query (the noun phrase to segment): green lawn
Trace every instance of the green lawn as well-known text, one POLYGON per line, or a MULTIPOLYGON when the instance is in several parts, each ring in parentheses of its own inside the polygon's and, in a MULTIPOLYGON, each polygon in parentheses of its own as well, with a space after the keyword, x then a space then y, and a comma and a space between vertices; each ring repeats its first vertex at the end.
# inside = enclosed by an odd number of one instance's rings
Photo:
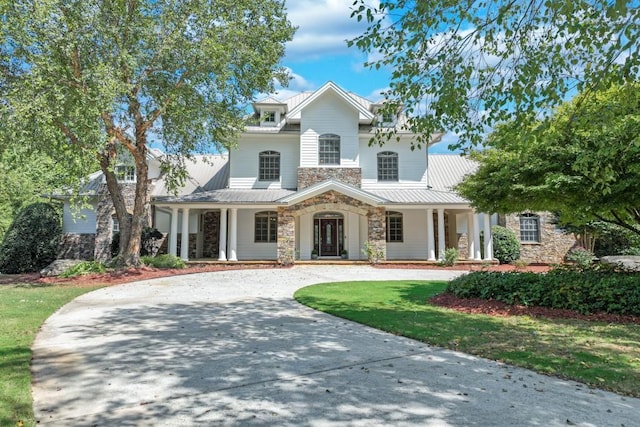
POLYGON ((426 301, 432 296, 444 291, 447 282, 405 281, 385 282, 349 282, 320 284, 301 289, 294 295, 298 301, 313 308, 380 329, 419 340, 432 345, 448 348, 532 369, 542 373, 573 379, 597 387, 640 397, 640 327, 636 325, 610 324, 572 320, 560 320, 533 318, 527 316, 497 317, 465 314, 431 305, 426 301))
POLYGON ((0 426, 13 426, 20 425, 20 421, 26 426, 35 425, 31 394, 31 379, 29 365, 31 357, 31 352, 30 348, 37 332, 44 321, 60 307, 79 295, 100 287, 40 286, 13 286, 5 285, 0 287, 0 426))

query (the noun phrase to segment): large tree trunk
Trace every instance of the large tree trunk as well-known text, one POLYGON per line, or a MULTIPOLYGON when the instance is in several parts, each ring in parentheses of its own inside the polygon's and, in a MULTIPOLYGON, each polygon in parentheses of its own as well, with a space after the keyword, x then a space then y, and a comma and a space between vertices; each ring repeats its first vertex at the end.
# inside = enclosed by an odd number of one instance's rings
POLYGON ((148 174, 148 166, 146 160, 147 149, 145 143, 138 143, 135 150, 131 152, 135 162, 136 172, 136 181, 134 205, 131 220, 130 236, 125 245, 121 240, 120 261, 123 266, 136 266, 140 265, 141 236, 144 226, 148 225, 148 174))

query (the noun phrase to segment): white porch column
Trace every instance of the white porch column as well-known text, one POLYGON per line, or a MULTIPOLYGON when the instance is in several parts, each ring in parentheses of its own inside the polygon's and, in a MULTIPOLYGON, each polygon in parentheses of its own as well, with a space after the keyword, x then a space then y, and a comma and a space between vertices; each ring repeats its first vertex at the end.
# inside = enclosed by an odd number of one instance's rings
POLYGON ((229 256, 228 261, 238 261, 237 254, 237 208, 230 208, 229 229, 229 256))
POLYGON ((484 218, 484 260, 489 261, 493 260, 493 247, 491 227, 491 216, 488 214, 483 214, 484 218))
POLYGON ((178 218, 178 207, 172 207, 171 210, 170 231, 169 236, 169 254, 177 257, 177 240, 178 218))
POLYGON ((219 256, 218 261, 227 261, 226 253, 227 243, 227 208, 220 208, 220 217, 219 240, 219 256))
POLYGON ((481 255, 480 234, 479 214, 473 213, 473 230, 474 252, 474 260, 480 260, 482 259, 481 255))
POLYGON ((438 259, 444 259, 445 245, 445 235, 444 212, 444 208, 438 208, 437 212, 438 226, 438 259))
POLYGON ((476 247, 474 244, 473 237, 474 233, 473 226, 473 210, 467 214, 467 239, 469 246, 469 254, 467 255, 467 259, 473 259, 476 253, 476 247))
POLYGON ((433 213, 433 209, 429 208, 427 211, 427 248, 428 260, 432 261, 436 261, 435 252, 435 238, 434 234, 433 213))
POLYGON ((183 261, 188 261, 189 247, 189 208, 183 208, 181 234, 181 251, 180 256, 183 261))

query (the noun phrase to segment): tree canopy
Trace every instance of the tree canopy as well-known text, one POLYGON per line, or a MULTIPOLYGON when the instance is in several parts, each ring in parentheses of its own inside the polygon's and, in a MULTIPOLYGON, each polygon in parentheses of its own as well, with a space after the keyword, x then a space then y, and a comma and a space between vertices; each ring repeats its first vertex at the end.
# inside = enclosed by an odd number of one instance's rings
POLYGON ((286 74, 278 63, 284 52, 284 43, 292 38, 294 30, 287 19, 283 2, 276 0, 71 0, 47 0, 39 1, 17 0, 2 3, 0 26, 0 66, 2 70, 0 88, 6 101, 0 104, 0 117, 6 125, 5 135, 43 151, 78 175, 87 174, 86 165, 97 156, 120 224, 121 262, 126 265, 137 264, 145 207, 148 203, 147 158, 150 142, 161 145, 166 153, 163 171, 169 183, 178 184, 185 178, 184 159, 196 152, 210 151, 230 145, 242 125, 243 106, 257 93, 271 91, 276 80, 286 85, 286 74), (136 197, 133 212, 127 212, 114 170, 122 152, 132 157, 136 170, 136 197))
POLYGON ((503 122, 514 121, 523 124, 534 119, 539 112, 549 112, 577 93, 603 89, 637 78, 640 71, 640 8, 635 0, 585 0, 563 1, 535 0, 524 1, 502 0, 472 0, 466 1, 432 0, 426 1, 404 0, 382 1, 375 7, 366 0, 354 0, 353 16, 370 24, 366 33, 350 42, 371 56, 368 65, 375 68, 388 67, 392 73, 392 80, 385 94, 390 108, 403 103, 411 118, 408 126, 424 136, 418 145, 427 142, 431 133, 442 130, 453 131, 461 137, 457 147, 467 147, 482 142, 489 128, 503 122))
POLYGON ((542 210, 558 212, 561 222, 580 225, 596 219, 619 225, 640 235, 640 117, 640 84, 629 83, 602 91, 584 93, 562 106, 550 117, 524 127, 515 121, 499 126, 487 140, 488 149, 472 154, 479 163, 478 172, 465 178, 457 190, 481 211, 505 213, 542 210))

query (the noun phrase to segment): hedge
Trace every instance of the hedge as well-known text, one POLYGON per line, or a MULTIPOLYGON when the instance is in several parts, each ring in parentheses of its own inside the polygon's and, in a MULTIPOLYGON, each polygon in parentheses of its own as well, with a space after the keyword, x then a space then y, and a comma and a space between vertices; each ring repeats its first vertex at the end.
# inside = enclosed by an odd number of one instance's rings
POLYGON ((539 274, 524 272, 473 272, 459 277, 448 283, 447 291, 460 298, 473 298, 492 299, 512 305, 537 306, 573 310, 585 314, 600 312, 625 315, 640 315, 640 274, 631 272, 597 271, 575 271, 563 269, 557 269, 545 274, 539 274))

